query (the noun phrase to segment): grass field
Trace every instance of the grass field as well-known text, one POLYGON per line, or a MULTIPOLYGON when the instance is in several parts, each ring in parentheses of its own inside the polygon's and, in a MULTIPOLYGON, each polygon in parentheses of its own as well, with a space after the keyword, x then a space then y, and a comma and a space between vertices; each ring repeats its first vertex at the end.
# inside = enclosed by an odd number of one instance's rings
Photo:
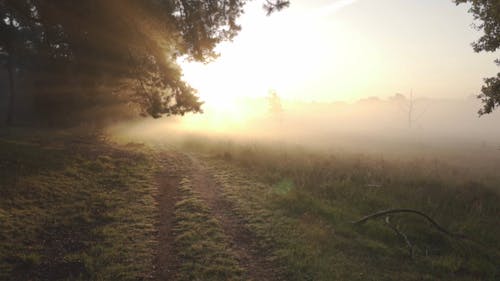
POLYGON ((147 278, 152 272, 155 244, 153 233, 156 219, 156 212, 153 195, 155 166, 150 154, 132 147, 111 145, 90 137, 77 138, 61 133, 47 135, 43 133, 38 135, 7 137, 0 140, 0 280, 141 280, 147 278))
POLYGON ((241 145, 229 142, 209 142, 192 139, 184 143, 184 147, 208 155, 216 175, 223 171, 233 171, 232 175, 218 176, 236 210, 249 220, 249 226, 263 241, 262 250, 273 248, 275 259, 288 271, 287 280, 495 280, 500 276, 500 249, 498 245, 500 235, 499 214, 499 183, 495 174, 481 174, 482 178, 470 168, 452 164, 445 160, 416 158, 386 160, 365 155, 343 154, 331 154, 305 149, 251 144, 241 145), (372 213, 391 208, 411 208, 425 212, 451 232, 465 235, 468 239, 453 238, 437 230, 421 217, 409 214, 396 214, 373 220, 361 225, 354 225, 350 222, 372 213))
POLYGON ((118 144, 95 136, 79 137, 65 133, 30 133, 1 138, 0 146, 0 280, 155 280, 155 257, 161 246, 158 238, 159 208, 157 199, 159 174, 179 178, 172 207, 172 260, 176 262, 169 280, 261 280, 254 276, 264 276, 266 280, 497 280, 500 276, 499 175, 494 172, 496 157, 489 155, 490 162, 457 162, 455 158, 406 156, 401 158, 335 152, 287 145, 249 144, 195 138, 177 143, 143 145, 135 143, 118 144), (366 215, 391 208, 410 208, 426 213, 450 232, 462 235, 467 239, 453 237, 439 231, 423 218, 412 214, 392 214, 357 225, 352 222, 366 215), (169 175, 162 171, 159 155, 164 155, 172 169, 169 175), (262 264, 266 269, 254 273, 262 264), (254 263, 247 258, 260 259, 254 263))

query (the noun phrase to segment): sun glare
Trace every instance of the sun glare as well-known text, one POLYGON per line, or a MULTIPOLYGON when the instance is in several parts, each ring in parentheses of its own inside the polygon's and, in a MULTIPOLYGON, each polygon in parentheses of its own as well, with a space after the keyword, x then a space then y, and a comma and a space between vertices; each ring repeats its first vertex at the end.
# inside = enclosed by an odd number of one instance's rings
MULTIPOLYGON (((291 100, 331 102, 341 100, 350 101, 374 88, 384 74, 381 70, 381 54, 376 45, 370 43, 362 36, 351 31, 349 25, 331 16, 351 2, 347 3, 342 6, 335 5, 327 9, 312 8, 308 9, 292 8, 267 17, 260 6, 250 4, 241 20, 242 30, 233 42, 222 43, 217 49, 221 56, 216 61, 206 64, 184 61, 180 62, 183 69, 185 80, 198 89, 200 98, 206 103, 204 108, 215 109, 219 112, 235 106, 235 100, 244 97, 265 97, 271 89, 276 91, 282 99, 291 100)), ((238 115, 246 110, 238 109, 234 113, 238 115)))
POLYGON ((208 64, 203 64, 192 62, 181 62, 185 79, 197 88, 202 99, 208 103, 215 102, 222 106, 234 97, 265 96, 271 88, 285 94, 292 89, 312 79, 321 66, 323 54, 334 50, 324 50, 325 44, 321 44, 321 36, 313 22, 307 24, 295 22, 294 17, 285 17, 278 15, 269 18, 261 15, 262 11, 258 10, 258 14, 247 15, 247 24, 243 25, 243 31, 234 41, 221 44, 216 50, 222 55, 215 61, 208 64), (262 19, 256 18, 251 22, 251 17, 263 17, 262 19))
POLYGON ((314 83, 326 52, 335 53, 334 50, 326 50, 326 44, 322 44, 320 30, 314 26, 315 20, 307 23, 299 22, 296 15, 284 13, 266 17, 260 6, 248 10, 242 21, 243 31, 233 42, 222 43, 217 49, 220 54, 219 58, 213 62, 207 64, 185 61, 180 61, 185 80, 198 90, 199 97, 204 103, 204 118, 190 117, 187 122, 191 127, 200 125, 206 127, 208 122, 211 127, 222 128, 228 127, 232 129, 239 124, 265 113, 265 104, 249 106, 244 100, 248 98, 264 100, 271 90, 275 90, 282 98, 293 99, 303 93, 307 83, 314 83))

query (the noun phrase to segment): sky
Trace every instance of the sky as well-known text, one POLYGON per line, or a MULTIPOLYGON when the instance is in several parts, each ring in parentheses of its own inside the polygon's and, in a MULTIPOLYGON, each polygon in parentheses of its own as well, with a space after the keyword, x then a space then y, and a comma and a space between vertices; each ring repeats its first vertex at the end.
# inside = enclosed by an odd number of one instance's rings
POLYGON ((231 107, 230 101, 242 97, 263 97, 273 90, 286 100, 326 102, 341 101, 350 102, 372 96, 387 97, 398 93, 407 94, 412 90, 415 97, 446 98, 467 98, 480 92, 483 78, 496 75, 499 69, 493 62, 498 54, 475 54, 470 44, 482 34, 472 28, 473 19, 465 5, 457 6, 450 0, 322 0, 315 1, 292 0, 290 8, 267 17, 262 8, 262 1, 253 1, 245 7, 245 13, 240 20, 242 31, 233 41, 221 44, 217 49, 221 55, 216 61, 206 64, 182 62, 186 80, 198 90, 200 96, 208 105, 215 104, 219 107, 231 107))

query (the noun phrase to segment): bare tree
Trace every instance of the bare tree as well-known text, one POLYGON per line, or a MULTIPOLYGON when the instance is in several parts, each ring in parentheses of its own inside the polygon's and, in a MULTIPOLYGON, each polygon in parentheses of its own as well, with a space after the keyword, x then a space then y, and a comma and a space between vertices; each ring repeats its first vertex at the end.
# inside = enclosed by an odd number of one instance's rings
POLYGON ((276 90, 270 90, 267 98, 269 107, 269 111, 272 116, 281 122, 282 122, 283 114, 283 109, 280 96, 277 94, 276 90))
MULTIPOLYGON (((427 110, 427 108, 421 111, 417 114, 416 113, 415 101, 416 101, 413 94, 413 90, 411 88, 410 92, 409 97, 404 99, 404 103, 402 103, 402 109, 406 112, 407 116, 408 127, 410 128, 410 129, 414 127, 415 122, 417 122, 424 115, 427 110)), ((397 93, 397 95, 405 96, 403 94, 397 93)))

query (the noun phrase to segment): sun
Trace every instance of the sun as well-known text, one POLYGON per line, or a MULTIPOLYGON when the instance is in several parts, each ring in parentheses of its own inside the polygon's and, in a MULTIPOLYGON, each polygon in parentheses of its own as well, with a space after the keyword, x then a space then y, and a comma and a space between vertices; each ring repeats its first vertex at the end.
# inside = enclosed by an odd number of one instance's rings
POLYGON ((348 38, 354 37, 341 24, 332 22, 316 11, 303 14, 286 11, 267 17, 259 5, 248 9, 246 14, 241 18, 242 32, 231 42, 223 42, 214 50, 221 55, 214 61, 206 64, 183 60, 178 60, 183 72, 183 79, 197 90, 205 112, 202 117, 194 118, 204 126, 209 122, 210 126, 224 128, 232 127, 236 124, 241 124, 264 113, 263 106, 251 106, 241 100, 250 99, 263 99, 268 95, 270 90, 275 90, 283 100, 320 101, 345 100, 345 97, 353 93, 362 91, 366 81, 376 79, 376 71, 368 66, 377 65, 366 55, 371 53, 360 48, 370 45, 358 41, 355 46, 343 44, 339 38, 348 38), (358 67, 361 60, 363 67, 358 67), (356 57, 355 61, 348 58, 356 57))
POLYGON ((246 110, 240 108, 235 111, 229 109, 239 106, 236 101, 246 97, 258 98, 266 96, 271 89, 276 90, 282 96, 286 98, 293 92, 300 88, 304 88, 303 85, 314 77, 322 62, 322 55, 325 51, 323 45, 318 43, 320 33, 313 27, 303 23, 297 23, 293 17, 282 17, 278 15, 271 17, 266 17, 259 6, 255 14, 246 15, 246 22, 242 24, 243 30, 234 41, 221 43, 215 50, 221 55, 215 61, 205 64, 180 59, 179 63, 183 71, 183 79, 196 89, 201 100, 205 103, 205 107, 222 111, 229 111, 236 114, 246 110))

